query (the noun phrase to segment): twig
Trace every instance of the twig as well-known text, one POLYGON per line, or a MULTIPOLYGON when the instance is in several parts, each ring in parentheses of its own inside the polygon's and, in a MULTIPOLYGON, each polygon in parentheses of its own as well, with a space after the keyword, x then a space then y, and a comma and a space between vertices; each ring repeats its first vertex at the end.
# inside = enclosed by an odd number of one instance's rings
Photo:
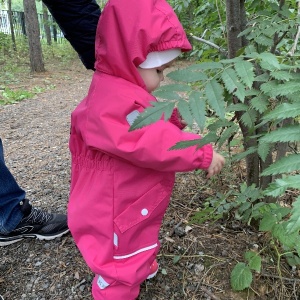
POLYGON ((297 283, 300 283, 300 279, 293 278, 295 279, 280 276, 267 274, 265 273, 263 273, 259 274, 264 277, 274 278, 277 279, 284 280, 297 283))
MULTIPOLYGON (((300 35, 300 25, 298 25, 298 28, 294 43, 291 49, 288 53, 290 56, 294 56, 295 51, 297 46, 300 35)), ((300 0, 298 3, 298 18, 300 15, 300 0)))
POLYGON ((191 35, 190 33, 191 37, 208 45, 216 49, 220 52, 226 56, 227 56, 227 51, 224 49, 223 49, 217 45, 211 42, 199 37, 195 36, 191 33, 191 35))
POLYGON ((203 286, 201 286, 200 289, 210 297, 215 300, 220 300, 220 298, 215 295, 206 288, 203 286))

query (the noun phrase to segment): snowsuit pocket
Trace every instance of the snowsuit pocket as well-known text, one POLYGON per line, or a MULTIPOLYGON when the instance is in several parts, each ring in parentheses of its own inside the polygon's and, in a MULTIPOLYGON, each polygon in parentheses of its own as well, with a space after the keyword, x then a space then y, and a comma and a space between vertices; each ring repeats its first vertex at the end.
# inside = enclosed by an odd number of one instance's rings
POLYGON ((138 199, 135 201, 119 215, 114 219, 115 229, 114 237, 115 253, 117 255, 123 255, 127 257, 131 256, 146 250, 151 249, 158 245, 158 234, 162 219, 169 203, 170 195, 171 194, 173 185, 171 181, 167 180, 163 180, 154 186, 138 199))

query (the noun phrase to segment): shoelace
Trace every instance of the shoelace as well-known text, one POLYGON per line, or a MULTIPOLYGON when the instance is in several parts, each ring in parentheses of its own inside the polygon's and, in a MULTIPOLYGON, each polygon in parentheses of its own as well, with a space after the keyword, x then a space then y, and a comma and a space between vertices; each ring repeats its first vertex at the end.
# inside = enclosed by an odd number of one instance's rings
POLYGON ((33 224, 36 223, 41 224, 45 223, 49 221, 51 217, 50 213, 49 215, 48 213, 36 208, 32 208, 32 210, 29 216, 24 219, 24 221, 29 222, 33 224))

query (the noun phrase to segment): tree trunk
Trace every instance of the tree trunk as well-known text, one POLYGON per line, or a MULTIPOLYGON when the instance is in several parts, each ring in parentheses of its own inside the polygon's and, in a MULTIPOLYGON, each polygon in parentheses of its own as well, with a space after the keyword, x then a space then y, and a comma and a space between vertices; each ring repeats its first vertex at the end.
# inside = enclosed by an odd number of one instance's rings
POLYGON ((42 49, 40 41, 40 34, 38 18, 35 0, 23 0, 24 8, 25 19, 26 29, 28 40, 29 45, 30 65, 32 72, 45 72, 44 62, 43 60, 42 49))
MULTIPOLYGON (((245 13, 244 0, 236 1, 238 0, 226 0, 226 14, 227 28, 228 50, 228 58, 232 58, 236 57, 238 50, 245 46, 246 41, 238 37, 239 34, 245 27, 246 22, 245 17, 245 13)), ((257 152, 246 156, 247 185, 254 184, 259 187, 259 158, 257 152)), ((242 132, 244 141, 243 144, 245 151, 251 147, 257 147, 257 141, 250 136, 254 134, 240 121, 243 114, 243 112, 237 111, 235 114, 242 132)), ((240 102, 235 96, 233 99, 234 104, 240 102)), ((248 100, 246 99, 244 104, 248 104, 248 100)))
POLYGON ((46 37, 47 43, 47 45, 51 45, 51 32, 50 27, 48 14, 48 10, 45 4, 44 3, 42 4, 43 10, 43 23, 46 37))
POLYGON ((8 14, 10 26, 11 35, 13 47, 14 52, 15 51, 17 51, 16 41, 15 37, 14 28, 12 12, 12 5, 11 0, 8 0, 8 14))

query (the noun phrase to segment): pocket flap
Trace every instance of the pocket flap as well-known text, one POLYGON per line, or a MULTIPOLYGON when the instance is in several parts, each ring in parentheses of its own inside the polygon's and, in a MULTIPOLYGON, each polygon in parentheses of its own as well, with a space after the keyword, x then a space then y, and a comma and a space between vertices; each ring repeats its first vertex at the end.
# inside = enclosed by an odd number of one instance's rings
POLYGON ((160 183, 157 184, 146 193, 133 203, 125 210, 121 214, 115 218, 114 222, 119 229, 122 234, 127 230, 139 223, 149 218, 157 207, 166 197, 166 196, 170 195, 172 189, 172 185, 168 180, 168 184, 164 184, 160 183))

